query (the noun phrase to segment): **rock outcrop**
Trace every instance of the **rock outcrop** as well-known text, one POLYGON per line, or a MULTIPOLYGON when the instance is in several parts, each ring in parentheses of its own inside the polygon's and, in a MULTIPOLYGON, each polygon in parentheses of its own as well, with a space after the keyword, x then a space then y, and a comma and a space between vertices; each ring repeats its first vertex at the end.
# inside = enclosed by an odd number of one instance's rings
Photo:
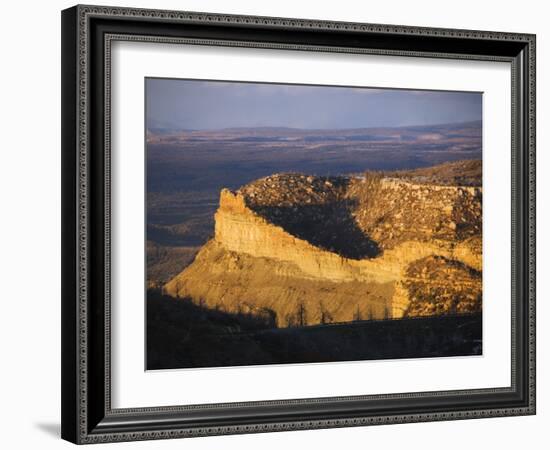
POLYGON ((471 312, 481 310, 481 275, 482 263, 481 240, 481 187, 420 184, 407 179, 367 173, 363 176, 345 177, 317 177, 298 174, 279 174, 256 181, 234 192, 224 189, 220 195, 220 204, 215 216, 215 237, 200 250, 193 263, 165 286, 165 291, 175 297, 187 297, 206 307, 273 317, 278 326, 289 326, 348 321, 471 312))

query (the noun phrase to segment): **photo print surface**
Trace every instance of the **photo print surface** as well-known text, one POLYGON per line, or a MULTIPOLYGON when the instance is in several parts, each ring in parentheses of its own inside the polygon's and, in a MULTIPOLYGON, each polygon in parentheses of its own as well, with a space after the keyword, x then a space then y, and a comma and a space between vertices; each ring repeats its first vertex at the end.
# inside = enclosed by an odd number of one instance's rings
POLYGON ((482 93, 179 79, 145 78, 146 123, 146 366, 147 370, 478 355, 482 354, 482 93))

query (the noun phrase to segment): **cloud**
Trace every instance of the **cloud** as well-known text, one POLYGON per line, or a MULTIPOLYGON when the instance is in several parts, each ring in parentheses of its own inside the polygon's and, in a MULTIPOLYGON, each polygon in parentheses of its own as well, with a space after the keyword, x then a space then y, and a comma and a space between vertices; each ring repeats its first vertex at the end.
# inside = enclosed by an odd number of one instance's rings
POLYGON ((347 128, 408 125, 428 125, 438 123, 481 120, 481 94, 458 92, 326 86, 192 80, 148 79, 146 84, 147 114, 148 124, 165 124, 171 128, 178 127, 182 129, 208 129, 255 126, 284 126, 308 128, 347 128))

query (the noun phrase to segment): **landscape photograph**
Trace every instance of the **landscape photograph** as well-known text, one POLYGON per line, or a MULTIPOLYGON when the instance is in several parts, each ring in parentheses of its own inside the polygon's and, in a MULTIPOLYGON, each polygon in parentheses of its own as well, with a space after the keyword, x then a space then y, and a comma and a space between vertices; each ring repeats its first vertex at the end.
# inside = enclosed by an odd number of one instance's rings
POLYGON ((147 370, 447 357, 482 356, 482 92, 470 92, 183 79, 145 78, 146 219, 145 253, 146 265, 146 320, 145 365, 147 370))

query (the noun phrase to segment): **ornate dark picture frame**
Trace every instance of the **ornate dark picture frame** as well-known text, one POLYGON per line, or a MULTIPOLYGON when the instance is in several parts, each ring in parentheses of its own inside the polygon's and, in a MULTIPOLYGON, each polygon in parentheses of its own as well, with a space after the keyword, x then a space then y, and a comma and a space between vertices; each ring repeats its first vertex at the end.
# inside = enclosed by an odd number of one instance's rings
POLYGON ((74 443, 89 443, 352 426, 535 414, 535 35, 320 21, 89 6, 76 6, 62 11, 62 437, 74 443), (113 409, 111 405, 110 297, 110 47, 114 40, 301 50, 305 51, 357 53, 510 62, 512 69, 512 193, 512 359, 511 386, 500 388, 254 402, 127 409, 113 409))

